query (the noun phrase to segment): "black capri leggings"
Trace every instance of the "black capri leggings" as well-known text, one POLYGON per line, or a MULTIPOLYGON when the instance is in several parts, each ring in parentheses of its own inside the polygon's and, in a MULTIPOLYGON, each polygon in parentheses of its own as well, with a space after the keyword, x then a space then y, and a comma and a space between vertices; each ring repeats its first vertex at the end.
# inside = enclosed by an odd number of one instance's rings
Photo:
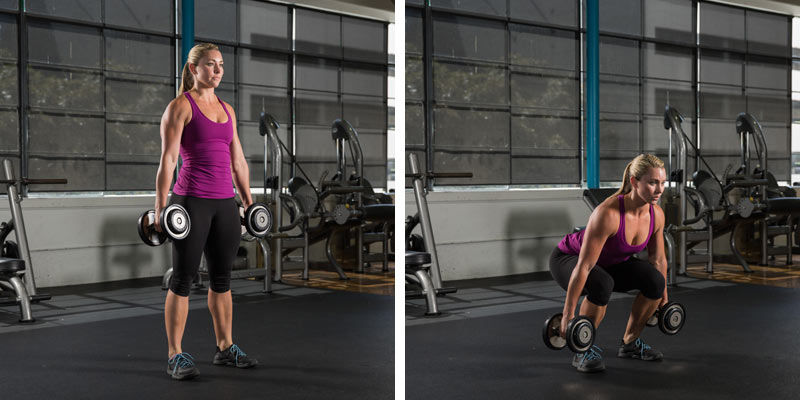
MULTIPOLYGON (((626 292, 637 289, 646 297, 650 299, 662 299, 665 283, 664 276, 649 262, 632 257, 621 263, 606 267, 602 267, 598 265, 591 269, 583 289, 582 294, 587 296, 588 300, 595 305, 604 306, 608 304, 612 292, 626 292)), ((555 281, 566 290, 573 270, 576 266, 578 261, 578 255, 564 254, 557 246, 550 256, 550 271, 555 281)))
POLYGON ((238 249, 241 233, 241 225, 238 208, 234 198, 224 199, 209 199, 178 195, 173 193, 170 203, 182 205, 188 212, 191 223, 190 233, 185 239, 173 242, 173 273, 169 289, 179 296, 189 296, 192 281, 198 272, 201 256, 205 252, 211 290, 218 293, 223 293, 229 290, 232 265, 238 249))

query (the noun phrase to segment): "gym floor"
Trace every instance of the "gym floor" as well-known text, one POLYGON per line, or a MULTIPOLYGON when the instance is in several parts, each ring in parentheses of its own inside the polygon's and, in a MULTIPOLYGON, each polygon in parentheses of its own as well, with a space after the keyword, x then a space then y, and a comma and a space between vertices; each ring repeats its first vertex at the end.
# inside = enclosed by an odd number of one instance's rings
POLYGON ((201 374, 197 379, 185 382, 172 381, 166 374, 166 342, 163 319, 164 292, 160 288, 160 278, 113 283, 42 289, 53 295, 52 300, 33 305, 35 324, 19 324, 18 306, 0 306, 0 339, 2 350, 3 373, 0 377, 3 399, 85 399, 89 398, 142 399, 258 398, 289 399, 392 399, 394 394, 394 300, 392 296, 275 284, 272 294, 262 294, 262 281, 232 280, 234 307, 234 339, 245 351, 259 360, 259 367, 243 370, 212 365, 215 343, 204 291, 192 292, 190 299, 190 311, 182 347, 195 357, 201 374))
POLYGON ((597 344, 602 348, 607 371, 594 374, 579 373, 570 364, 573 353, 568 350, 552 351, 542 341, 542 326, 547 317, 562 310, 564 291, 546 274, 538 273, 524 276, 448 282, 448 286, 460 287, 457 293, 440 298, 441 317, 424 318, 424 300, 406 300, 406 398, 465 399, 469 398, 606 399, 646 398, 651 399, 796 399, 797 380, 800 320, 796 318, 800 292, 787 288, 680 277, 677 286, 670 289, 670 300, 681 302, 687 309, 687 323, 676 336, 666 336, 656 328, 647 328, 641 338, 665 355, 663 361, 655 362, 616 358, 616 354, 634 295, 614 293, 605 318, 598 331, 597 344))
POLYGON ((345 270, 348 280, 341 280, 336 273, 328 269, 323 270, 319 269, 309 269, 309 280, 302 280, 302 271, 296 272, 284 272, 282 277, 284 282, 291 285, 298 286, 365 293, 377 294, 390 296, 394 296, 394 275, 395 271, 393 262, 389 262, 388 271, 383 271, 381 266, 377 264, 366 268, 363 273, 356 273, 345 270))
POLYGON ((793 255, 791 265, 785 265, 785 257, 778 257, 776 261, 771 261, 769 265, 761 266, 751 262, 750 267, 754 273, 745 273, 739 264, 722 263, 714 262, 713 273, 707 273, 705 265, 691 265, 687 267, 687 274, 692 277, 699 278, 772 286, 792 288, 800 288, 800 255, 793 255))

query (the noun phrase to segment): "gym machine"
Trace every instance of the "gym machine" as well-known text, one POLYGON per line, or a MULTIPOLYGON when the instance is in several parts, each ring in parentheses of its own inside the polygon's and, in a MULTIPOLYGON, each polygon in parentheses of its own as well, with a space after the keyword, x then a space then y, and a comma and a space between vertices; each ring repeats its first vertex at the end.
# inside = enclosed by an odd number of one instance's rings
POLYGON ((394 207, 391 196, 383 194, 376 194, 368 180, 364 176, 362 151, 357 132, 347 120, 338 119, 333 122, 331 130, 336 149, 337 159, 337 171, 330 181, 321 180, 320 187, 323 192, 322 199, 326 197, 325 193, 338 194, 339 198, 333 212, 334 220, 341 225, 350 220, 356 221, 356 267, 355 272, 363 272, 365 263, 380 261, 384 272, 388 271, 388 261, 390 249, 389 243, 394 219, 394 207), (348 164, 345 149, 349 149, 353 168, 355 173, 347 177, 348 164), (368 248, 371 243, 381 243, 382 248, 380 253, 371 254, 368 248))
POLYGON ((406 298, 412 298, 425 297, 428 309, 426 315, 439 315, 436 296, 454 293, 458 290, 453 287, 444 287, 441 277, 440 266, 431 224, 430 214, 427 203, 427 192, 423 179, 448 178, 471 178, 473 173, 447 172, 449 173, 422 172, 416 154, 410 152, 408 156, 410 173, 406 173, 406 177, 411 178, 417 211, 416 215, 406 218, 405 237, 407 249, 406 254, 406 283, 412 287, 406 290, 406 298), (422 235, 413 234, 416 225, 420 225, 422 235))
MULTIPOLYGON (((723 178, 724 184, 716 176, 682 128, 683 117, 675 108, 667 106, 665 110, 664 128, 670 133, 670 143, 674 139, 677 144, 677 170, 667 172, 671 179, 677 182, 677 189, 668 196, 664 196, 665 201, 672 203, 677 200, 678 211, 677 220, 665 230, 671 235, 679 235, 678 246, 679 273, 685 274, 687 263, 705 262, 707 273, 713 273, 713 239, 727 233, 731 234, 729 244, 732 253, 745 272, 753 272, 737 246, 736 239, 743 228, 756 222, 761 222, 761 261, 765 264, 768 256, 785 250, 767 248, 768 238, 783 234, 790 234, 784 226, 769 226, 773 221, 769 217, 797 215, 800 208, 800 198, 766 198, 769 181, 766 174, 766 146, 760 124, 751 116, 742 112, 737 119, 737 129, 742 147, 742 167, 734 175, 725 174, 723 178), (692 175, 692 186, 688 186, 687 159, 687 147, 692 147, 707 170, 698 169, 692 175), (751 137, 759 156, 759 170, 754 174, 748 174, 750 165, 747 159, 751 137), (690 254, 693 247, 706 242, 707 252, 690 254), (695 216, 689 219, 687 207, 690 199, 694 205, 695 216), (740 195, 735 199, 735 189, 740 195)), ((669 259, 675 259, 673 253, 669 259)))
POLYGON ((325 240, 326 257, 341 279, 347 279, 342 267, 334 255, 332 238, 336 232, 356 229, 356 272, 363 272, 363 263, 371 261, 383 261, 383 271, 388 271, 389 238, 394 217, 394 207, 389 196, 375 194, 370 184, 363 176, 363 164, 361 147, 356 130, 346 121, 337 119, 332 125, 331 132, 337 149, 337 172, 331 180, 325 181, 326 173, 320 180, 317 189, 296 161, 292 153, 282 142, 277 134, 277 123, 271 115, 262 113, 259 133, 265 137, 265 165, 273 166, 271 172, 265 170, 265 184, 273 189, 271 201, 276 222, 270 235, 274 249, 273 262, 275 266, 275 280, 281 280, 283 267, 298 262, 285 260, 285 256, 296 249, 302 249, 303 279, 308 279, 309 269, 308 249, 311 244, 325 240), (288 194, 279 194, 278 189, 282 180, 282 170, 276 166, 282 165, 282 150, 288 154, 293 165, 298 167, 303 177, 295 176, 288 180, 288 194), (374 242, 382 242, 381 254, 365 254, 364 248, 374 242), (356 173, 347 179, 347 152, 348 148, 356 173), (337 196, 337 205, 329 212, 323 202, 330 196, 337 196), (282 208, 286 208, 292 221, 284 227, 282 208), (286 233, 297 226, 301 233, 293 235, 286 233), (309 221, 318 218, 318 223, 312 226, 309 221))
MULTIPOLYGON (((33 268, 21 206, 23 199, 21 186, 33 184, 67 184, 67 179, 42 179, 20 178, 15 177, 11 160, 4 159, 3 164, 5 179, 0 180, 0 184, 6 184, 7 192, 11 214, 11 219, 5 223, 0 223, 0 243, 2 243, 2 258, 0 258, 0 293, 4 290, 11 291, 15 294, 15 298, 7 302, 20 304, 21 322, 34 322, 30 304, 52 298, 49 294, 37 292, 33 268), (15 234, 16 242, 6 239, 12 230, 15 234)), ((0 304, 7 301, 0 300, 0 304)))

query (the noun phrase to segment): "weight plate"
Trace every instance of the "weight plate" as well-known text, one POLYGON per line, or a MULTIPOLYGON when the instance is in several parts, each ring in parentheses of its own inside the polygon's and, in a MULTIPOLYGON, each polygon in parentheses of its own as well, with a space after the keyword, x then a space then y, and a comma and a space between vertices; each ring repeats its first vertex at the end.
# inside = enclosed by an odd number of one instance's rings
POLYGON ((744 218, 747 218, 751 216, 756 206, 747 198, 740 198, 736 205, 736 210, 739 215, 744 218))
POLYGON ((567 328, 567 344, 573 352, 580 353, 587 351, 592 346, 594 339, 594 328, 592 323, 587 317, 579 316, 570 321, 567 328))
POLYGON ((248 233, 253 236, 259 238, 265 237, 272 227, 272 213, 266 205, 262 203, 253 203, 247 210, 244 217, 245 223, 245 227, 248 233))
POLYGON ((154 226, 155 216, 155 211, 151 209, 144 212, 138 219, 138 232, 140 237, 144 243, 150 246, 158 246, 162 244, 166 241, 167 237, 166 233, 156 231, 154 226))
POLYGON ((350 216, 350 212, 346 205, 342 204, 337 204, 334 208, 332 213, 333 219, 337 224, 342 225, 348 221, 350 216))
POLYGON ((162 211, 161 220, 162 229, 166 234, 169 237, 174 240, 181 240, 187 237, 191 228, 190 219, 185 208, 178 204, 171 204, 162 211))
POLYGON ((663 309, 662 316, 659 322, 659 327, 662 332, 668 335, 676 335, 681 329, 685 322, 685 309, 680 303, 668 303, 663 309))
POLYGON ((546 346, 551 349, 556 350, 562 350, 566 345, 566 339, 560 336, 560 327, 562 315, 563 314, 559 313, 552 316, 545 321, 543 332, 543 339, 546 346))

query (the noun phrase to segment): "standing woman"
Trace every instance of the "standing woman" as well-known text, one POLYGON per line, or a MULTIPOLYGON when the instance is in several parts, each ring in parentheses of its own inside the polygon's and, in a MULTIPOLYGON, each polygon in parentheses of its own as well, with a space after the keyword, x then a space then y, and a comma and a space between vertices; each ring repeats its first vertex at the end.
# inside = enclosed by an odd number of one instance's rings
MULTIPOLYGON (((567 322, 573 318, 580 295, 586 295, 580 306, 580 315, 585 315, 598 327, 603 319, 612 291, 623 292, 638 290, 617 355, 623 358, 657 361, 664 355, 643 342, 640 337, 646 322, 659 306, 666 304, 668 299, 666 283, 667 264, 664 248, 663 232, 665 220, 664 213, 657 203, 663 191, 666 178, 663 161, 650 154, 641 154, 628 163, 623 174, 622 186, 616 193, 605 200, 593 211, 584 230, 565 236, 550 257, 550 269, 555 281, 567 291, 561 327, 561 336, 565 336, 567 322), (648 250, 648 261, 631 256, 644 250, 648 250)), ((588 351, 574 356, 572 365, 582 372, 594 372, 605 370, 600 348, 593 346, 588 351)))
POLYGON ((231 268, 239 245, 241 231, 239 214, 231 182, 232 178, 245 208, 252 204, 249 183, 249 171, 238 136, 234 109, 214 95, 223 75, 223 59, 218 47, 212 44, 198 44, 191 49, 182 73, 181 94, 169 103, 162 117, 160 131, 162 142, 162 153, 156 179, 156 229, 160 231, 159 215, 167 205, 168 193, 179 154, 183 161, 170 202, 185 207, 192 223, 190 233, 185 239, 173 242, 173 273, 165 303, 165 321, 168 344, 168 362, 167 373, 174 379, 190 379, 199 374, 191 355, 183 351, 181 344, 188 313, 188 297, 192 281, 198 272, 201 256, 205 253, 209 276, 208 306, 212 316, 217 348, 212 364, 245 368, 255 366, 258 361, 248 357, 232 340, 232 299, 230 289, 231 268))

